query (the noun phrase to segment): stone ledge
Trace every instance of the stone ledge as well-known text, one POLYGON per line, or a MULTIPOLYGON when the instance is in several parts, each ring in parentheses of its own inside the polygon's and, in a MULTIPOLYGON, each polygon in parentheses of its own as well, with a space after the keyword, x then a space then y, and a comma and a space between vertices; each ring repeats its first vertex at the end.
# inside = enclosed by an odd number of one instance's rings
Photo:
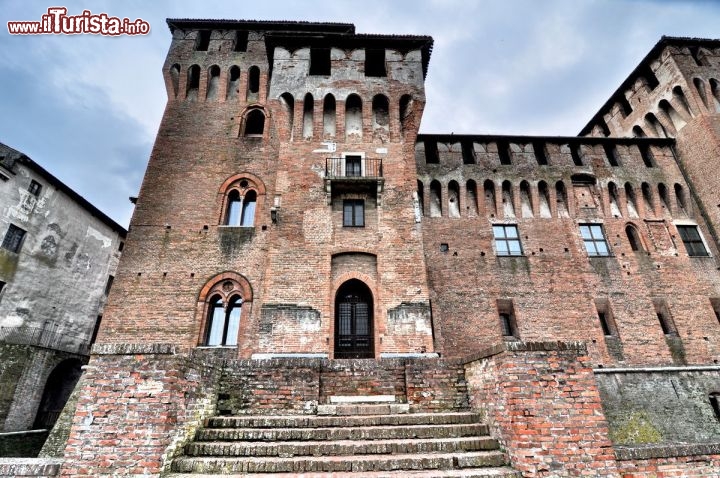
POLYGON ((162 343, 150 343, 146 344, 132 343, 107 343, 103 344, 94 344, 91 351, 91 355, 173 355, 177 353, 177 348, 174 344, 162 343))
POLYGON ((720 371, 720 366, 716 365, 691 365, 689 366, 651 366, 625 367, 603 368, 596 368, 592 370, 596 374, 632 373, 666 373, 689 372, 720 371))
POLYGON ((29 476, 44 477, 57 475, 63 462, 63 459, 31 458, 0 458, 0 476, 12 476, 16 477, 29 476))
POLYGON ((456 360, 461 364, 467 364, 479 360, 491 357, 506 352, 539 352, 562 351, 571 351, 583 355, 587 353, 587 348, 585 342, 577 341, 559 342, 553 342, 549 341, 539 342, 507 341, 486 348, 476 353, 467 356, 463 359, 456 360))
POLYGON ((663 444, 636 446, 615 446, 615 453, 616 459, 620 461, 633 460, 641 460, 661 458, 670 458, 687 456, 708 455, 720 455, 720 443, 695 443, 693 444, 663 444))

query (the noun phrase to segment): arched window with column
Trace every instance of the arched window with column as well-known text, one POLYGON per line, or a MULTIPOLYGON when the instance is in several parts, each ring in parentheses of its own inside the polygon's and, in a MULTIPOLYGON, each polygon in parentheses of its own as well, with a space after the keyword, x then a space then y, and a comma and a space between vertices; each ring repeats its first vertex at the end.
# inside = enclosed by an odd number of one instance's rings
POLYGON ((255 223, 255 219, 256 211, 265 193, 265 188, 261 181, 253 175, 248 173, 242 173, 233 176, 224 182, 220 189, 219 193, 222 198, 222 210, 220 216, 220 224, 225 226, 248 227, 253 227, 255 223))
POLYGON ((208 309, 207 327, 205 345, 210 346, 236 346, 238 338, 242 302, 242 298, 238 295, 233 296, 226 302, 220 294, 213 296, 209 302, 208 309))
POLYGON ((232 272, 225 272, 210 280, 201 291, 198 303, 201 310, 203 320, 199 342, 200 346, 217 347, 234 347, 238 345, 241 322, 244 315, 245 305, 252 302, 252 292, 249 282, 242 275, 232 272))

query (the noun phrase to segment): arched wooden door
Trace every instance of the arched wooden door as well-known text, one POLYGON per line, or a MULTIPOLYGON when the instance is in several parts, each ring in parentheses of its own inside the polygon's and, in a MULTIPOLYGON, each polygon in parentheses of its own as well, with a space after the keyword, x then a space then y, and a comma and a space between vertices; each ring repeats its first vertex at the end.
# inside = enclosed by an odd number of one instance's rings
POLYGON ((335 339, 334 358, 374 358, 373 323, 373 300, 371 291, 362 281, 351 279, 341 285, 336 294, 335 307, 335 339))

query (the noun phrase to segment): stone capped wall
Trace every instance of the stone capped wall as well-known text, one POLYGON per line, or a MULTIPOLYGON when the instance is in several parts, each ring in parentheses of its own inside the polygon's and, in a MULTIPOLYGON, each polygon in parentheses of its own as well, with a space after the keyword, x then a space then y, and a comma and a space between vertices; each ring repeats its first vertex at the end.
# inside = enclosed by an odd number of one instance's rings
POLYGON ((720 392, 720 369, 716 366, 691 368, 673 367, 651 369, 596 370, 596 379, 602 399, 604 412, 609 424, 611 437, 616 445, 686 443, 720 443, 720 422, 713 409, 710 399, 710 393, 720 392))

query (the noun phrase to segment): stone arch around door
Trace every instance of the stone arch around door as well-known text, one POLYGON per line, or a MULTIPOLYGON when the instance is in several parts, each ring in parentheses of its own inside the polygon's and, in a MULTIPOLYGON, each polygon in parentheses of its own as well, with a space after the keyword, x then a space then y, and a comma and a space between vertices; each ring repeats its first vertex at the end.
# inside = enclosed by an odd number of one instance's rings
POLYGON ((352 278, 344 281, 335 291, 334 316, 334 358, 340 359, 375 358, 375 326, 374 322, 375 312, 375 299, 370 286, 365 282, 357 278, 352 278))

